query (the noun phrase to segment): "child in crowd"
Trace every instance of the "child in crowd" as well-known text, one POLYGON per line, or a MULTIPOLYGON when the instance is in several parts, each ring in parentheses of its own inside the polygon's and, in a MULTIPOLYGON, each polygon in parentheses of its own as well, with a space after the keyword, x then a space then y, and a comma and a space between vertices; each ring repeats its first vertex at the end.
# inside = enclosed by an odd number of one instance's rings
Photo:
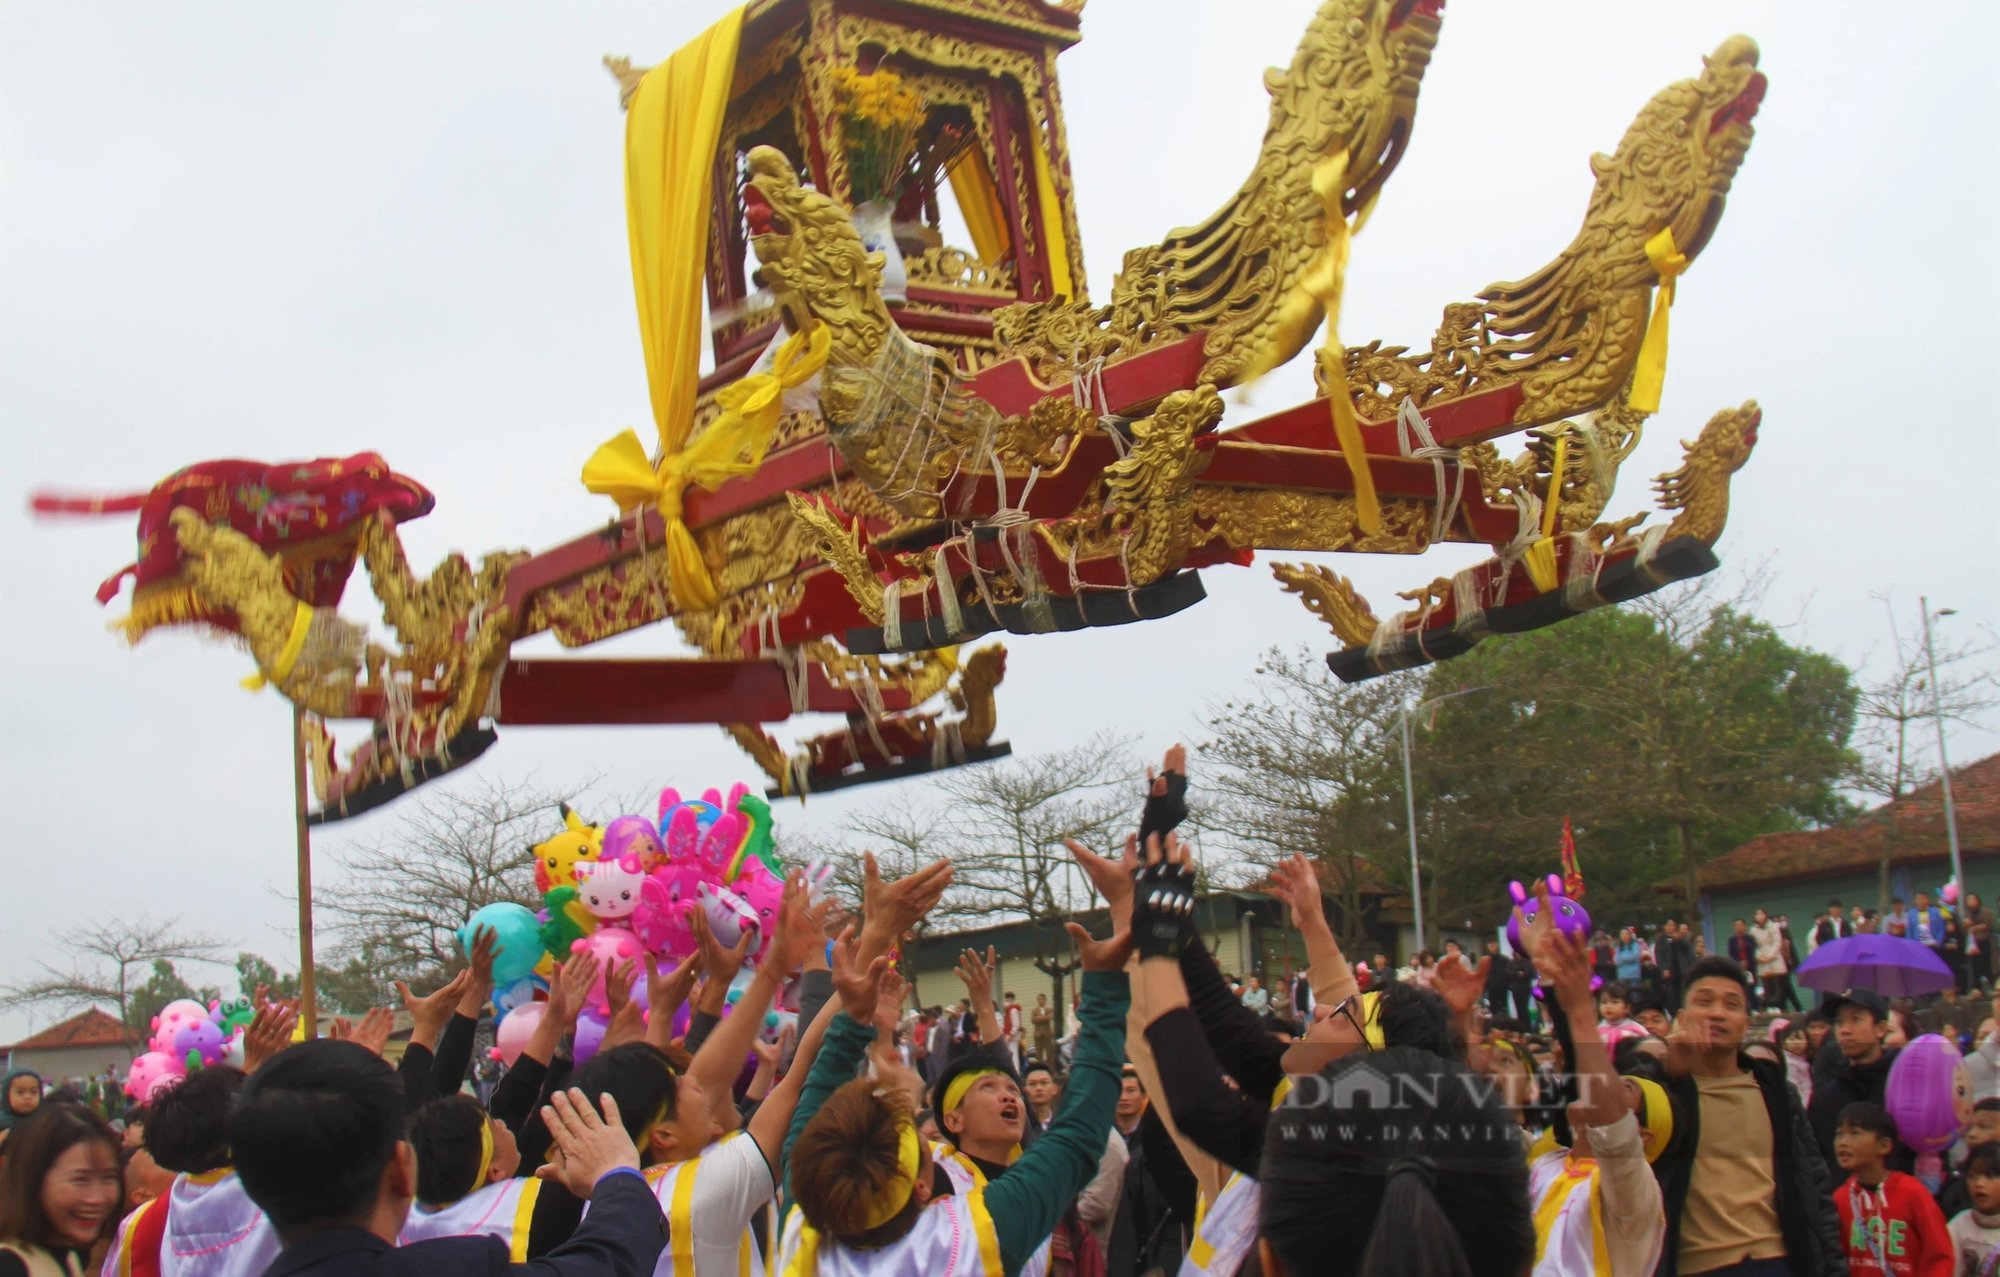
POLYGON ((1844 1107, 1839 1114, 1834 1150, 1839 1164, 1850 1176, 1834 1193, 1849 1272, 1856 1277, 1954 1277, 1954 1244, 1942 1212, 1917 1178, 1888 1168, 1887 1160, 1895 1146, 1897 1134, 1894 1119, 1879 1105, 1859 1100, 1844 1107))
POLYGON ((1974 1148, 1965 1165, 1964 1178, 1972 1205, 1951 1219, 1949 1229, 1957 1257, 1955 1270, 1959 1277, 1989 1277, 2000 1270, 2000 1144, 1986 1143, 1974 1148))
POLYGON ((1614 982, 1603 986, 1597 995, 1597 1009, 1599 1016, 1598 1037, 1608 1051, 1624 1038, 1644 1036, 1648 1031, 1631 1017, 1631 994, 1626 985, 1614 982))
MULTIPOLYGON (((2000 1098, 1987 1098, 1977 1101, 1963 1137, 1967 1149, 1972 1152, 1985 1145, 2000 1145, 2000 1098)), ((1972 1208, 1969 1192, 1969 1156, 1966 1162, 1937 1189, 1936 1198, 1948 1219, 1972 1208)))

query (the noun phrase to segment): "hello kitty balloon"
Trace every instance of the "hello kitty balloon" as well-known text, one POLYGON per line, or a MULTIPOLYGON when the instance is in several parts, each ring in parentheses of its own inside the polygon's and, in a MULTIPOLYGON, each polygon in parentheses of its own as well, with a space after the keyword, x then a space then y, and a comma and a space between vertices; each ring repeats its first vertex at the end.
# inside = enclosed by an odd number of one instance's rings
POLYGON ((611 860, 607 844, 606 858, 596 862, 581 862, 577 865, 578 879, 578 897, 587 909, 602 922, 614 922, 629 919, 639 904, 641 887, 646 877, 638 857, 630 855, 611 860))

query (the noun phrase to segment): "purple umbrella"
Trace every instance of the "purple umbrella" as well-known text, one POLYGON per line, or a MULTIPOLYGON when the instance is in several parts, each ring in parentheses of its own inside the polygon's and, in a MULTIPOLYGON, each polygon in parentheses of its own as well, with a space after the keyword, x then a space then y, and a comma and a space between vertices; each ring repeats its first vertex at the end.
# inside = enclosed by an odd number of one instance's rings
POLYGON ((1859 935, 1831 941, 1815 950, 1797 970, 1800 984, 1827 993, 1839 993, 1851 989, 1867 989, 1888 997, 1911 997, 1941 991, 1954 985, 1956 979, 1941 958, 1917 941, 1886 935, 1859 935))

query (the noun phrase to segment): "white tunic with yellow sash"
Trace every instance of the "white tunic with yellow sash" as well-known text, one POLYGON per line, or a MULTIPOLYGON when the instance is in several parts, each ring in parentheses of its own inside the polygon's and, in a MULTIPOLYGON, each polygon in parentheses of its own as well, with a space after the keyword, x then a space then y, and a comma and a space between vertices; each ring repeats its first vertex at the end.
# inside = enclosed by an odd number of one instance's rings
POLYGON ((1234 1277, 1257 1240, 1261 1192, 1257 1180, 1237 1170, 1229 1177, 1213 1203, 1199 1202, 1193 1237, 1179 1273, 1181 1277, 1234 1277))
POLYGON ((417 1206, 412 1209, 398 1238, 400 1244, 450 1237, 489 1236, 503 1241, 509 1247, 511 1263, 526 1263, 532 1220, 543 1182, 533 1178, 512 1178, 488 1185, 451 1204, 434 1209, 417 1206))
POLYGON ((775 1195, 775 1181, 756 1141, 740 1131, 729 1134, 705 1148, 699 1157, 667 1165, 647 1168, 644 1172, 669 1222, 670 1239, 656 1266, 655 1277, 765 1277, 765 1268, 750 1226, 757 1211, 775 1195))
POLYGON ((919 1214, 909 1234, 879 1250, 854 1250, 833 1239, 818 1236, 806 1227, 803 1212, 795 1207, 788 1212, 780 1245, 778 1271, 780 1277, 1005 1277, 998 1237, 980 1190, 934 1198, 919 1214))
POLYGON ((225 1169, 198 1175, 179 1175, 167 1195, 168 1214, 160 1254, 161 1277, 261 1277, 281 1250, 278 1237, 262 1211, 249 1198, 233 1170, 225 1169))

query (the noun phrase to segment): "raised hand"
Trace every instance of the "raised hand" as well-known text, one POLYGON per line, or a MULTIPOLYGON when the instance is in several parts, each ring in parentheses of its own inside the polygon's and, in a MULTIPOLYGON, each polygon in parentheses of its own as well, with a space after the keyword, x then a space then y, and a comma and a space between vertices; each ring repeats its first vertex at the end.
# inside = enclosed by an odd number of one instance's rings
POLYGON ((619 1012, 631 1002, 632 989, 637 977, 637 966, 634 959, 628 958, 618 964, 606 977, 607 1019, 615 1020, 619 1012))
POLYGON ((850 926, 835 943, 832 961, 832 982, 845 1014, 860 1023, 870 1023, 879 999, 880 986, 889 966, 886 956, 876 956, 864 966, 858 962, 858 946, 850 926))
POLYGON ((686 1002, 694 984, 698 954, 690 953, 676 966, 662 972, 651 954, 644 956, 650 1013, 670 1020, 686 1002))
POLYGON ((1142 959, 1156 957, 1177 958, 1193 940, 1194 888, 1195 880, 1189 846, 1170 833, 1163 842, 1156 834, 1147 840, 1145 864, 1135 879, 1131 928, 1138 953, 1142 959))
POLYGON ((997 950, 991 945, 983 958, 976 950, 969 949, 962 951, 956 970, 957 976, 966 987, 969 998, 976 1008, 983 1004, 990 1005, 992 1001, 992 984, 994 968, 997 964, 997 950))
POLYGON ((587 1001, 602 964, 595 955, 586 951, 575 955, 559 966, 551 983, 548 1009, 544 1018, 551 1018, 565 1032, 572 1031, 587 1001))
POLYGON ((476 929, 468 968, 470 978, 462 993, 456 1010, 457 1014, 476 1019, 483 1011, 493 992, 494 986, 493 967, 499 951, 497 934, 492 927, 482 926, 476 929))
POLYGON ((807 879, 802 870, 793 869, 787 873, 772 937, 762 964, 780 982, 790 978, 813 948, 825 948, 812 917, 814 908, 807 879))
POLYGON ((328 1036, 335 1039, 351 1041, 380 1056, 385 1049, 393 1027, 393 1014, 385 1007, 369 1008, 358 1025, 344 1017, 336 1018, 328 1036))
POLYGON ((1121 860, 1113 860, 1096 854, 1074 839, 1065 839, 1065 845, 1100 895, 1104 898, 1115 930, 1125 930, 1130 923, 1134 886, 1134 877, 1140 866, 1137 835, 1127 836, 1121 860))
POLYGON ((644 1038, 647 1026, 644 1012, 637 1002, 630 999, 628 995, 610 1016, 605 1035, 599 1047, 600 1052, 628 1043, 640 1041, 644 1038))
POLYGON ((749 951, 757 939, 756 930, 746 928, 733 947, 724 947, 710 928, 705 912, 696 909, 691 916, 691 924, 696 938, 704 975, 710 981, 727 987, 741 969, 749 951))
POLYGON ((1107 972, 1122 971, 1134 948, 1134 936, 1129 928, 1117 930, 1107 939, 1099 941, 1077 922, 1067 922, 1064 927, 1076 943, 1082 970, 1107 972))
POLYGON ((459 973, 432 993, 421 997, 413 995, 408 985, 400 980, 393 984, 412 1020, 411 1043, 434 1049, 442 1030, 451 1017, 472 977, 471 972, 467 970, 459 973))
POLYGON ((1462 961, 1439 961, 1434 967, 1434 988, 1455 1015, 1461 1015, 1477 1005, 1484 993, 1485 979, 1491 965, 1491 956, 1482 956, 1476 965, 1462 961))
POLYGON ((290 1046, 298 1017, 298 999, 260 1003, 244 1035, 244 1068, 246 1073, 253 1072, 274 1055, 290 1046))
POLYGON ((870 958, 897 946, 901 940, 937 903, 952 880, 952 866, 948 860, 940 860, 890 884, 882 880, 874 853, 864 854, 863 928, 860 939, 860 954, 870 958))
POLYGON ((601 1097, 602 1117, 578 1088, 554 1093, 551 1105, 542 1108, 542 1115, 553 1141, 553 1159, 536 1171, 540 1178, 560 1181, 575 1197, 588 1200, 599 1179, 619 1168, 639 1169, 638 1151, 623 1127, 615 1099, 607 1093, 601 1097))
POLYGON ((878 1033, 885 1040, 892 1041, 900 1025, 910 983, 897 971, 891 967, 884 974, 880 984, 872 1022, 878 1033))
POLYGON ((1265 892, 1290 907, 1296 927, 1304 931, 1313 920, 1324 922, 1324 905, 1318 873, 1315 864, 1305 856, 1295 853, 1272 866, 1265 892))

